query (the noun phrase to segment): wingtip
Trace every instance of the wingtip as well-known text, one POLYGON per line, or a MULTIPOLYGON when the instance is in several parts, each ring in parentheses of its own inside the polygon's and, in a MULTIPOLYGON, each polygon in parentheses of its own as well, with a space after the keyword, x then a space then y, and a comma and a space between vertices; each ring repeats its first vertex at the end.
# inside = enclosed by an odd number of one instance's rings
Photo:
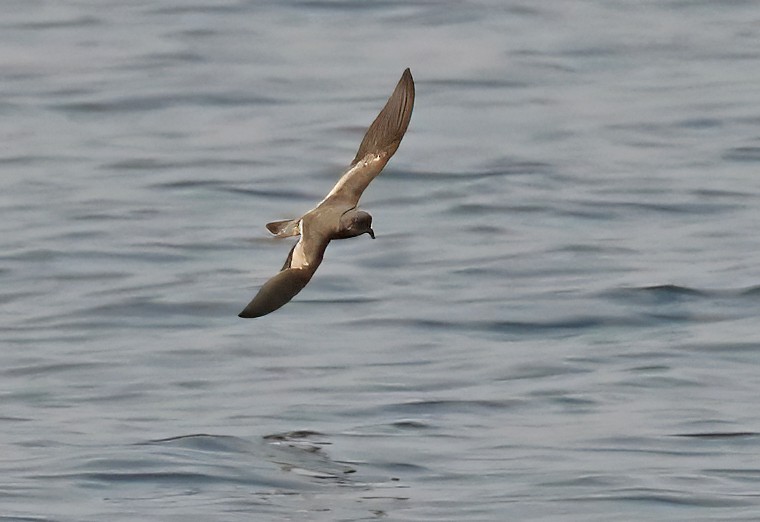
POLYGON ((261 314, 254 314, 248 311, 248 309, 246 308, 238 314, 238 317, 246 319, 256 318, 261 316, 261 314))
POLYGON ((253 299, 238 315, 239 318, 250 319, 261 317, 270 313, 278 309, 282 305, 271 307, 273 306, 268 306, 266 300, 262 303, 260 299, 253 299))
POLYGON ((237 316, 244 319, 251 319, 261 317, 270 313, 275 310, 263 310, 256 308, 252 307, 249 305, 242 311, 237 316))
POLYGON ((262 307, 259 300, 253 299, 237 316, 244 319, 251 319, 261 317, 275 310, 277 308, 272 308, 262 307))
POLYGON ((390 97, 383 108, 369 127, 351 164, 353 166, 368 154, 378 154, 383 151, 387 153, 386 158, 391 158, 406 132, 413 110, 415 95, 415 87, 410 68, 406 68, 390 97))
POLYGON ((412 89, 414 89, 414 81, 409 67, 407 67, 404 71, 401 78, 400 83, 405 83, 411 86, 412 89))

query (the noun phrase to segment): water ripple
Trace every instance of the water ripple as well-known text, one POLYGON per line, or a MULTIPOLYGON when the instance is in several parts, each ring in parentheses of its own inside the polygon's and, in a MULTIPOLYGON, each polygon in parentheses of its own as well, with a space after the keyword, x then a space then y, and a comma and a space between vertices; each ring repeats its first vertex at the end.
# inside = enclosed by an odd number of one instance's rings
POLYGON ((282 102, 275 98, 239 93, 209 93, 203 94, 178 96, 152 95, 121 97, 98 101, 89 100, 76 102, 58 103, 49 106, 50 109, 69 113, 100 113, 123 112, 140 112, 161 110, 173 107, 184 106, 213 106, 222 107, 227 106, 236 107, 252 105, 274 105, 282 102))

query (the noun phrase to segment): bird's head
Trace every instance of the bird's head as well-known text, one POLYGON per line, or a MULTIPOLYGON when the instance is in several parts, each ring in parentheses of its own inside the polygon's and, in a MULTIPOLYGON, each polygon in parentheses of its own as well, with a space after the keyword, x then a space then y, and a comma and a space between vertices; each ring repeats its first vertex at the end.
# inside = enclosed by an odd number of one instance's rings
POLYGON ((341 216, 340 225, 340 238, 346 238, 355 237, 367 233, 373 240, 375 237, 374 232, 371 227, 372 221, 372 217, 369 213, 356 209, 352 209, 341 216))

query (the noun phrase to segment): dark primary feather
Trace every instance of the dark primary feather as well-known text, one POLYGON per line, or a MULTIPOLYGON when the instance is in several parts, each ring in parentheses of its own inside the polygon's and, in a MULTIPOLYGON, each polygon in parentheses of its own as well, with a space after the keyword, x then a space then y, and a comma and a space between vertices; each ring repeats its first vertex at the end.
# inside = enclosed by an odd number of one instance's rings
POLYGON ((339 200, 351 206, 356 206, 362 194, 369 184, 381 171, 396 151, 408 127, 412 113, 415 95, 414 82, 410 71, 407 67, 388 101, 368 129, 349 168, 322 203, 332 203, 339 200))
POLYGON ((403 73, 396 87, 383 108, 368 129, 351 164, 352 166, 369 154, 377 154, 381 152, 387 152, 389 157, 396 151, 408 127, 413 109, 415 91, 413 79, 409 67, 403 73))

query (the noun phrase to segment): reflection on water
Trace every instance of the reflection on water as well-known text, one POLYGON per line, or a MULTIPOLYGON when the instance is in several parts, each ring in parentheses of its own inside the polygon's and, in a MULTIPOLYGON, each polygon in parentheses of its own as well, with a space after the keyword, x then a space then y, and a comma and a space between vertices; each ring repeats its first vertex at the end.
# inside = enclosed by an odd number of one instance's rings
POLYGON ((4 515, 13 519, 98 520, 168 519, 281 520, 393 519, 522 520, 755 520, 758 510, 757 317, 760 313, 758 211, 758 33, 754 3, 614 3, 236 2, 186 4, 167 0, 157 3, 8 3, 0 27, 0 137, 0 308, 2 396, 0 482, 4 515), (235 315, 282 261, 293 240, 270 240, 263 224, 299 215, 323 198, 354 154, 364 130, 407 65, 418 83, 415 113, 399 152, 362 197, 378 239, 334 242, 313 281, 287 307, 263 319, 242 322, 235 315))

